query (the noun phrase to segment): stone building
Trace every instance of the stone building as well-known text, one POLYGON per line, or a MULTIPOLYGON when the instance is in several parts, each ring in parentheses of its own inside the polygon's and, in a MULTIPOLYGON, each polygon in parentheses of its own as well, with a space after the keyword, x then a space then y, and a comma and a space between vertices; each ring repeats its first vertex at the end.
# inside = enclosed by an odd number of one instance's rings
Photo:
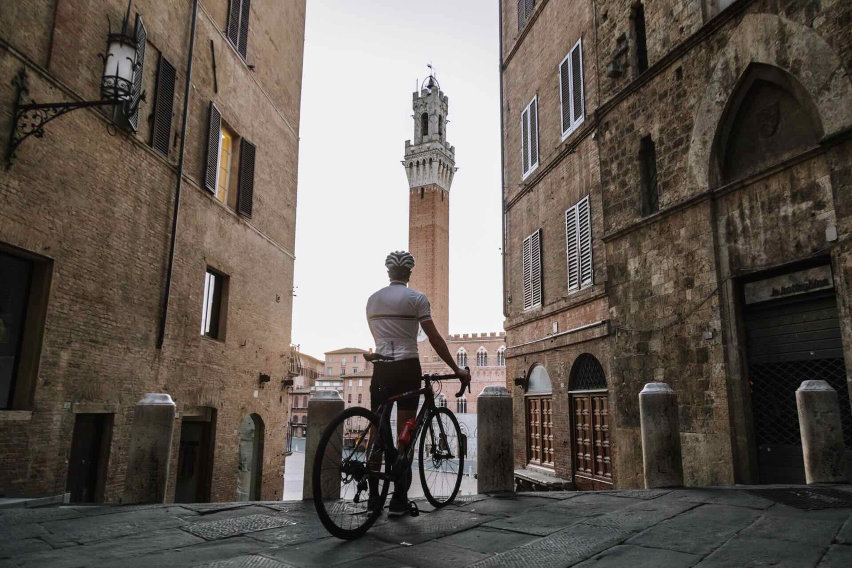
POLYGON ((134 479, 127 467, 135 404, 148 392, 169 394, 177 405, 164 498, 168 501, 228 501, 240 498, 277 499, 281 496, 289 400, 284 383, 289 371, 298 142, 305 13, 305 0, 281 3, 240 0, 201 0, 195 12, 192 2, 104 0, 35 0, 3 3, 0 18, 0 134, 6 155, 11 137, 35 131, 15 148, 13 165, 0 173, 0 380, 0 494, 69 497, 72 502, 120 502, 134 479), (125 38, 110 45, 113 60, 130 70, 128 102, 75 110, 36 128, 49 114, 29 114, 15 126, 16 85, 28 87, 18 103, 114 100, 124 83, 114 81, 101 90, 108 34, 120 32, 126 14, 125 38), (143 90, 147 97, 134 111, 143 90))
POLYGON ((852 446, 849 389, 852 343, 850 232, 852 228, 851 146, 852 90, 850 62, 852 5, 847 2, 800 3, 753 0, 624 1, 501 1, 501 74, 504 162, 506 356, 515 409, 515 458, 518 469, 545 473, 581 488, 641 487, 642 463, 637 395, 647 381, 665 381, 677 391, 685 480, 688 485, 804 481, 794 393, 802 379, 826 379, 839 393, 848 446, 852 446))
POLYGON ((300 352, 298 355, 300 364, 297 375, 293 377, 293 384, 288 393, 290 402, 289 404, 290 436, 302 438, 306 436, 308 401, 316 380, 323 376, 325 369, 324 361, 300 352))
MULTIPOLYGON (((487 385, 503 385, 505 381, 504 333, 449 334, 449 227, 450 191, 456 170, 455 163, 455 149, 447 140, 447 118, 449 111, 449 99, 443 92, 433 74, 423 81, 420 91, 412 93, 413 140, 406 140, 403 163, 409 184, 409 249, 416 261, 409 286, 426 294, 430 301, 432 314, 437 328, 446 339, 451 353, 456 357, 458 365, 471 367, 472 375, 471 393, 455 399, 459 383, 449 383, 444 386, 444 400, 454 411, 461 413, 476 413, 476 397, 487 385)), ((418 337, 420 358, 424 373, 449 373, 449 368, 438 358, 422 330, 418 337)))

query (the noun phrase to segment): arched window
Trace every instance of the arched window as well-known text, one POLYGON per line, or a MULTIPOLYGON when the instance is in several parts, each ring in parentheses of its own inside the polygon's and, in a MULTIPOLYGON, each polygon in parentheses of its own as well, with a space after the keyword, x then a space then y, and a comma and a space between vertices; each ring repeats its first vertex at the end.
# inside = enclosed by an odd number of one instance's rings
POLYGON ((456 413, 467 413, 467 401, 465 396, 456 399, 456 413))
POLYGON ((608 399, 606 379, 602 365, 592 354, 582 354, 577 358, 572 367, 569 379, 569 394, 573 420, 573 459, 576 485, 583 490, 609 488, 613 481, 610 440, 610 421, 608 413, 608 399))
POLYGON ((497 354, 497 365, 500 366, 505 366, 505 346, 502 346, 498 349, 497 354))
POLYGON ((467 366, 467 354, 465 348, 461 348, 457 351, 456 360, 457 358, 457 363, 459 367, 463 367, 467 366))
POLYGON ((552 468, 554 463, 553 423, 552 406, 552 387, 550 378, 544 366, 536 364, 530 371, 527 391, 525 399, 527 426, 526 438, 527 444, 527 459, 530 464, 552 468))
POLYGON ((260 500, 260 495, 262 475, 264 428, 264 422, 258 414, 251 414, 244 418, 239 429, 240 440, 239 445, 236 496, 236 501, 260 500))
POLYGON ((477 366, 487 366, 487 352, 484 347, 480 347, 477 352, 477 366))
POLYGON ((443 121, 442 116, 438 116, 438 134, 439 136, 443 136, 443 121))
POLYGON ((439 394, 436 400, 436 406, 438 407, 442 407, 446 408, 448 406, 447 397, 443 394, 439 394))
POLYGON ((423 113, 420 118, 421 122, 421 135, 425 137, 429 135, 429 118, 427 113, 423 113))

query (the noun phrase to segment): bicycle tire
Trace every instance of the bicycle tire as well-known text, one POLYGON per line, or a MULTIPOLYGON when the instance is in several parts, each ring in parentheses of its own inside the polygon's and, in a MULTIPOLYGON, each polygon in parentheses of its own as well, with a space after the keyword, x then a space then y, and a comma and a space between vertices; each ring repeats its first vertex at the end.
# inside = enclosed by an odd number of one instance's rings
POLYGON ((454 414, 446 407, 439 407, 429 414, 428 420, 421 433, 418 457, 421 486, 427 499, 434 507, 439 508, 451 503, 455 498, 459 490, 462 478, 464 466, 464 449, 462 445, 462 435, 458 421, 454 414), (438 432, 436 418, 442 422, 444 427, 450 452, 456 456, 457 463, 452 460, 436 459, 436 455, 440 455, 441 447, 435 447, 427 437, 431 437, 430 432, 430 425, 435 424, 431 432, 438 432), (437 470, 440 465, 448 466, 447 471, 437 470), (427 460, 435 469, 426 470, 427 460), (447 420, 441 420, 441 416, 446 416, 447 420))
MULTIPOLYGON (((375 414, 362 407, 351 407, 336 416, 324 429, 316 450, 312 474, 312 490, 315 509, 323 525, 333 536, 347 540, 355 539, 363 535, 375 522, 381 514, 389 489, 390 483, 386 480, 379 479, 380 506, 371 512, 367 506, 367 496, 360 487, 361 478, 366 481, 365 475, 361 474, 354 494, 347 497, 348 493, 344 489, 345 484, 344 463, 347 458, 345 443, 342 430, 347 420, 354 418, 364 418, 365 422, 360 435, 370 426, 374 426, 378 432, 379 421, 375 414), (341 458, 337 467, 341 468, 337 475, 340 476, 341 484, 338 496, 328 495, 335 490, 321 482, 324 469, 334 469, 334 449, 329 447, 334 433, 341 437, 341 458), (344 526, 343 518, 360 521, 361 524, 344 526), (355 495, 360 496, 356 502, 355 495)), ((365 453, 364 459, 351 462, 356 469, 362 466, 367 468, 369 459, 365 453)), ((358 449, 357 444, 348 455, 350 460, 354 457, 358 449)), ((382 454, 382 463, 386 462, 382 454)))

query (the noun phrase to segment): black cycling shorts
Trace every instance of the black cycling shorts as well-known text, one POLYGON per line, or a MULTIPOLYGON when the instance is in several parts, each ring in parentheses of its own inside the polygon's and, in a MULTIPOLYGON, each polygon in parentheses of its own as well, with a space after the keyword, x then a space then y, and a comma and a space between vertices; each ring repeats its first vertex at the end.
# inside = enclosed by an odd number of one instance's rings
MULTIPOLYGON (((399 361, 375 363, 370 389, 371 399, 371 409, 374 413, 380 404, 386 402, 388 398, 406 392, 419 389, 421 385, 422 373, 419 359, 412 358, 399 361)), ((416 410, 419 402, 419 396, 411 396, 396 401, 398 410, 416 410)))

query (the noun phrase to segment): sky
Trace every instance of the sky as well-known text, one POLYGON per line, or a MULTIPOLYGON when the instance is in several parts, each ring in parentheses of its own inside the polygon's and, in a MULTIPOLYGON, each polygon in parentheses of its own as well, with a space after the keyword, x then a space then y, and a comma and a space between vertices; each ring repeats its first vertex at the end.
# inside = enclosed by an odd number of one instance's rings
POLYGON ((306 30, 301 110, 294 305, 292 340, 303 352, 322 359, 324 352, 345 347, 374 348, 365 317, 365 303, 370 294, 388 283, 383 261, 389 251, 408 249, 408 184, 402 164, 405 140, 413 138, 412 93, 428 74, 427 63, 432 63, 443 92, 449 97, 447 139, 456 149, 457 170, 450 194, 450 333, 502 331, 501 208, 498 3, 493 0, 432 0, 428 3, 405 0, 307 0, 306 30))

